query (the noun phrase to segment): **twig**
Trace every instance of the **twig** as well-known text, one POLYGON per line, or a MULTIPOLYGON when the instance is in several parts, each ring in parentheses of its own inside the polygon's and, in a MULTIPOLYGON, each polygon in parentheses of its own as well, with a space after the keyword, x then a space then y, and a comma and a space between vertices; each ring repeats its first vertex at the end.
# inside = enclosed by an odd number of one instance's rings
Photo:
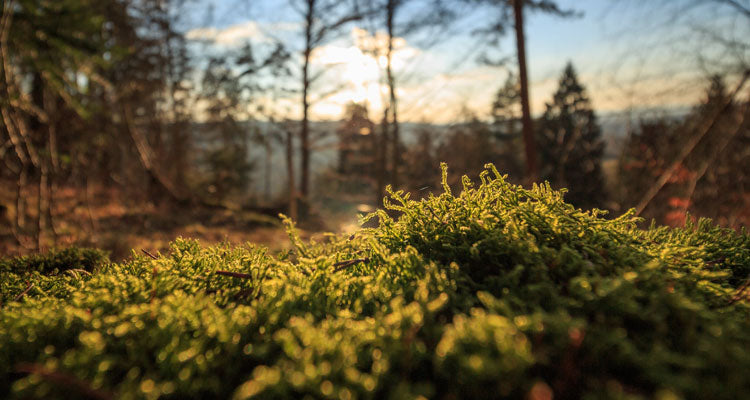
POLYGON ((84 269, 78 268, 74 268, 76 269, 69 269, 65 271, 68 272, 75 272, 91 276, 92 274, 84 269))
POLYGON ((425 206, 439 222, 445 225, 449 224, 442 219, 441 219, 430 205, 425 203, 425 206))
POLYGON ((219 270, 215 271, 216 274, 226 276, 243 279, 253 279, 253 277, 251 274, 234 272, 228 271, 219 270))
POLYGON ((737 302, 744 297, 745 296, 743 296, 745 292, 750 286, 750 278, 748 278, 737 290, 735 294, 729 302, 728 305, 731 305, 737 302))
POLYGON ((370 257, 364 257, 366 258, 362 258, 349 260, 338 262, 332 265, 335 267, 334 272, 338 272, 343 270, 353 265, 360 263, 366 263, 370 261, 370 257))
POLYGON ((142 252, 149 257, 155 260, 158 260, 158 257, 155 256, 151 253, 144 249, 141 249, 142 252))
POLYGON ((33 288, 34 284, 32 283, 28 283, 27 288, 22 292, 15 297, 13 301, 18 301, 24 296, 33 288))
POLYGON ((39 377, 52 383, 56 384, 62 388, 71 388, 87 398, 103 400, 109 400, 115 398, 112 394, 92 388, 91 384, 72 375, 60 372, 49 370, 38 364, 26 363, 22 363, 17 365, 15 369, 18 372, 38 375, 39 377))

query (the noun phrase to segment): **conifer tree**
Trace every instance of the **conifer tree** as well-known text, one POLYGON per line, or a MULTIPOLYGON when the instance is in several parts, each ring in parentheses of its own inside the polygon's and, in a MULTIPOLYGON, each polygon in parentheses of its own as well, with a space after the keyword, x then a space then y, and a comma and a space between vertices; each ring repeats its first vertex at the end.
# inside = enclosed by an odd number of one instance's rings
MULTIPOLYGON (((493 45, 498 45, 499 39, 506 35, 508 26, 512 26, 515 34, 516 54, 518 67, 519 91, 519 96, 522 112, 522 130, 526 162, 526 179, 529 183, 537 181, 539 177, 537 154, 537 145, 535 141, 533 124, 531 119, 530 98, 528 84, 528 73, 526 57, 524 20, 525 10, 540 11, 544 13, 564 17, 576 16, 576 12, 562 9, 555 1, 547 0, 463 0, 470 4, 482 4, 490 7, 491 15, 496 15, 487 26, 479 28, 474 32, 487 36, 493 45)), ((484 54, 481 59, 486 63, 498 65, 505 63, 505 61, 492 61, 484 54)))
POLYGON ((606 198, 604 180, 601 167, 604 144, 601 138, 601 129, 584 88, 578 81, 577 75, 571 63, 568 63, 559 82, 559 87, 540 120, 537 135, 541 159, 541 177, 556 187, 565 187, 569 189, 567 200, 581 208, 601 207, 606 198))
POLYGON ((496 93, 491 109, 491 126, 494 138, 498 143, 498 149, 500 153, 500 159, 496 164, 503 172, 509 174, 511 180, 520 180, 523 176, 524 170, 522 157, 524 144, 522 138, 522 115, 520 96, 520 83, 515 75, 510 73, 503 85, 496 93))

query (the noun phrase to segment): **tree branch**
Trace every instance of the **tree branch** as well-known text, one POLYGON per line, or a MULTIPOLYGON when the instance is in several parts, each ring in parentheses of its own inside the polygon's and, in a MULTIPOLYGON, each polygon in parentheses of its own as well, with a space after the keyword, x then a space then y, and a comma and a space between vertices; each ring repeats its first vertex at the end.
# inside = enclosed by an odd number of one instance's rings
POLYGON ((736 129, 730 134, 725 137, 721 143, 717 145, 713 153, 704 161, 695 177, 691 180, 689 188, 686 195, 687 200, 684 204, 683 212, 687 212, 698 182, 707 172, 708 168, 715 162, 734 137, 740 132, 747 121, 748 112, 750 111, 750 103, 747 102, 742 113, 743 116, 736 129))
POLYGON ((730 95, 726 97, 721 107, 710 121, 707 122, 699 131, 699 133, 689 140, 682 149, 678 156, 662 174, 655 183, 645 194, 636 207, 636 216, 640 215, 664 186, 678 168, 690 154, 701 140, 716 124, 721 114, 725 112, 731 104, 737 94, 744 86, 750 76, 750 70, 746 70, 737 86, 730 95))

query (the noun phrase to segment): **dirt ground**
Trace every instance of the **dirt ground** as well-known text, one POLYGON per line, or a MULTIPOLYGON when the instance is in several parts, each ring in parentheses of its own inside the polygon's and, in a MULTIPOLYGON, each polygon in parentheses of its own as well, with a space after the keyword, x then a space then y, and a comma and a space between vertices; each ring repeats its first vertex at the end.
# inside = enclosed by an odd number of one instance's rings
MULTIPOLYGON (((133 251, 139 252, 142 248, 152 253, 167 251, 169 242, 178 237, 194 238, 206 245, 222 242, 237 244, 251 242, 266 246, 272 251, 279 251, 289 247, 290 243, 278 217, 270 213, 201 207, 178 208, 154 204, 148 201, 134 199, 116 190, 102 187, 77 188, 69 187, 55 188, 51 210, 51 224, 44 217, 41 248, 37 250, 38 206, 36 187, 29 187, 23 191, 25 207, 20 230, 15 229, 16 212, 15 189, 11 184, 2 184, 0 188, 0 256, 14 256, 70 246, 96 247, 109 251, 111 259, 118 261, 130 257, 133 251)), ((303 237, 310 237, 316 233, 302 230, 303 237)), ((43 217, 47 207, 42 201, 43 217)))

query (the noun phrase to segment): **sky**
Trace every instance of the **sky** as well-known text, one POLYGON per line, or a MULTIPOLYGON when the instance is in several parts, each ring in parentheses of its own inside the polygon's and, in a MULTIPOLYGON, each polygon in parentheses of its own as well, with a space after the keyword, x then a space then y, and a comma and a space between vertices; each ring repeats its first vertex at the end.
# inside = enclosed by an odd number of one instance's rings
MULTIPOLYGON (((727 35, 750 34, 745 24, 737 28, 732 12, 708 5, 691 7, 692 0, 558 0, 560 8, 576 10, 580 16, 571 19, 531 12, 526 14, 526 35, 532 114, 540 114, 556 89, 559 76, 568 61, 574 65, 595 109, 602 113, 641 109, 685 107, 696 102, 702 93, 704 78, 712 69, 697 56, 721 58, 721 54, 712 54, 710 44, 696 51, 695 33, 701 30, 726 31, 727 35)), ((515 57, 515 45, 512 31, 494 48, 470 32, 490 22, 493 14, 486 9, 465 9, 452 27, 436 29, 397 39, 394 60, 401 121, 447 123, 458 121, 471 114, 486 119, 494 96, 507 76, 508 68, 484 65, 477 60, 483 53, 495 57, 515 57)), ((312 118, 316 120, 339 120, 349 102, 366 103, 372 119, 379 120, 387 94, 384 76, 384 57, 376 52, 385 44, 385 34, 369 23, 348 25, 312 54, 312 67, 323 74, 313 90, 312 118)), ((198 0, 193 3, 186 28, 188 38, 201 44, 203 51, 233 49, 249 41, 263 49, 278 40, 286 44, 300 62, 302 45, 301 17, 288 0, 198 0)), ((298 97, 273 101, 294 119, 300 114, 298 97)), ((402 14, 407 18, 420 13, 420 0, 416 0, 413 7, 402 14)))

